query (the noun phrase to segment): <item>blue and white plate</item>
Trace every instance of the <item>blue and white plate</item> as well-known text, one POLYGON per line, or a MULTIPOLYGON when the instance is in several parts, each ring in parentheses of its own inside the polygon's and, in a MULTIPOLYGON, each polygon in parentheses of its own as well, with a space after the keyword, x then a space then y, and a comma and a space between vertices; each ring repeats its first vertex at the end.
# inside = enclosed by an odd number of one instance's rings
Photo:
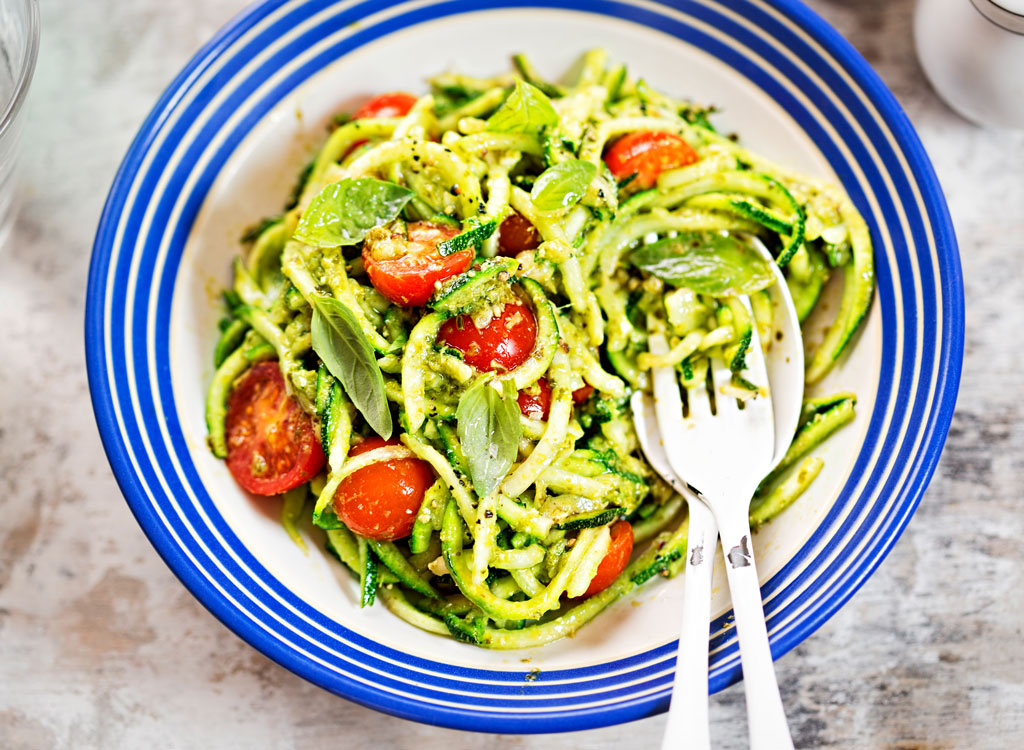
MULTIPOLYGON (((937 463, 953 410, 962 358, 964 300, 955 238, 937 181, 913 129, 892 96, 860 56, 819 18, 794 0, 735 0, 555 0, 551 2, 266 0, 234 20, 192 60, 159 101, 124 159, 99 226, 89 282, 86 336, 90 385, 99 427, 116 477, 141 526, 179 578, 218 618, 263 653, 314 683, 367 706, 420 721, 460 728, 518 733, 575 730, 628 721, 666 709, 675 661, 675 632, 684 581, 654 581, 585 627, 577 637, 528 652, 489 652, 418 631, 381 608, 358 609, 354 582, 317 548, 305 554, 280 530, 277 501, 257 501, 241 492, 206 447, 203 408, 219 311, 216 296, 228 281, 241 230, 282 206, 300 168, 323 139, 329 116, 383 90, 424 91, 424 77, 449 69, 484 75, 507 70, 510 53, 527 51, 542 71, 557 76, 585 49, 600 46, 658 88, 721 107, 718 124, 779 163, 841 182, 870 224, 875 246, 879 292, 855 349, 821 388, 858 392, 858 418, 822 448, 827 467, 808 494, 756 536, 773 651, 778 656, 792 649, 844 604, 885 556, 910 518, 937 463)), ((728 624, 728 596, 718 582, 711 685, 718 690, 741 676, 735 634, 728 624)))

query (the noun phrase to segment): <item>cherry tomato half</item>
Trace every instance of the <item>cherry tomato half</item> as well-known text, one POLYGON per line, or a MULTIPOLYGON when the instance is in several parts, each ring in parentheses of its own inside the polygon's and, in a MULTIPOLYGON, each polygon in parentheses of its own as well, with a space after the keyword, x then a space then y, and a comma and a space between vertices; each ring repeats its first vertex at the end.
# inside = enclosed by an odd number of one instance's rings
MULTIPOLYGON (((356 471, 341 481, 334 497, 335 513, 353 532, 376 540, 389 541, 407 537, 411 532, 425 493, 434 481, 434 475, 428 463, 417 458, 406 458, 376 463, 356 471)), ((349 452, 350 457, 381 447, 398 444, 397 440, 386 441, 375 436, 354 445, 349 452)))
POLYGON ((311 421, 294 398, 288 394, 278 362, 264 362, 251 367, 228 396, 226 420, 227 466, 238 483, 252 493, 263 495, 279 494, 304 483, 321 471, 326 460, 311 421))
POLYGON ((572 397, 574 402, 578 405, 586 402, 594 392, 594 387, 588 384, 586 384, 573 392, 572 397))
POLYGON ((512 213, 502 221, 498 231, 498 246, 500 255, 512 257, 523 251, 534 249, 540 244, 540 236, 534 225, 519 213, 512 213))
POLYGON ((602 591, 611 585, 628 564, 633 548, 633 531, 631 526, 627 521, 621 520, 614 523, 611 527, 611 540, 609 548, 605 556, 599 565, 596 573, 584 594, 587 598, 602 591))
MULTIPOLYGON (((522 414, 528 418, 538 420, 547 420, 552 400, 552 391, 547 380, 542 377, 537 381, 536 393, 530 392, 526 390, 520 391, 517 400, 522 414)), ((585 403, 595 390, 593 386, 586 384, 580 388, 572 392, 572 399, 576 405, 585 403)))
POLYGON ((442 324, 438 336, 440 342, 461 352, 465 362, 482 371, 509 371, 519 366, 529 357, 536 340, 537 326, 534 314, 527 306, 520 304, 506 304, 500 315, 493 317, 483 329, 478 329, 469 316, 461 315, 446 321, 442 324))
POLYGON ((628 134, 614 142, 604 155, 604 160, 616 179, 622 180, 636 173, 636 178, 629 184, 642 189, 653 188, 659 174, 666 170, 691 164, 699 160, 696 152, 685 140, 671 133, 652 131, 642 131, 628 134))
POLYGON ((414 95, 404 92, 389 92, 376 96, 365 103, 353 114, 352 119, 401 117, 408 113, 417 100, 414 95))
POLYGON ((415 222, 407 225, 408 239, 399 234, 375 239, 370 234, 364 243, 362 254, 369 279, 376 289, 395 304, 408 307, 424 305, 433 293, 437 284, 466 271, 473 263, 475 251, 471 248, 442 257, 437 247, 439 243, 455 236, 459 231, 456 227, 428 222, 415 222))
MULTIPOLYGON (((352 119, 400 117, 408 113, 417 100, 416 96, 403 92, 389 92, 373 98, 365 103, 353 114, 352 119)), ((347 150, 346 155, 366 144, 367 140, 359 140, 351 145, 347 150)))
POLYGON ((542 377, 536 383, 536 393, 530 393, 525 390, 519 392, 517 400, 521 412, 526 418, 537 420, 546 420, 549 414, 552 397, 552 392, 547 380, 542 377))

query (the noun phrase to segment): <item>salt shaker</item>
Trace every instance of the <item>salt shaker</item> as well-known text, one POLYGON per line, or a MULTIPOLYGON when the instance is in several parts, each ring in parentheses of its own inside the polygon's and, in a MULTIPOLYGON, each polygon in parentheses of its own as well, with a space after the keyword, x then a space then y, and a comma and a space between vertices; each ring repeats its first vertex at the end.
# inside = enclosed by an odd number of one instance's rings
POLYGON ((1024 129, 1024 0, 918 0, 914 22, 914 32, 918 56, 925 72, 936 91, 954 109, 970 120, 993 127, 1024 129))

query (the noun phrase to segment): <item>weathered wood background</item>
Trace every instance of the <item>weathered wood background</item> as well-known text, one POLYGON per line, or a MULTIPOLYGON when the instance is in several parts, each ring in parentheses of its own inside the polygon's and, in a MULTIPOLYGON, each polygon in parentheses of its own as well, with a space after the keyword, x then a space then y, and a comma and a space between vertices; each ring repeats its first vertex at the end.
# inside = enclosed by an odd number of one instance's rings
MULTIPOLYGON (((129 141, 159 93, 193 52, 243 5, 241 0, 42 0, 43 39, 24 148, 28 199, 12 239, 0 252, 0 705, 0 748, 266 748, 377 747, 434 750, 456 746, 503 748, 629 748, 658 746, 663 718, 555 738, 469 735, 388 718, 327 694, 283 670, 240 641, 194 601, 151 549, 121 498, 102 452, 88 399, 82 341, 84 293, 90 247, 103 199, 129 141)), ((913 3, 908 0, 815 0, 810 4, 854 43, 881 74, 910 115, 936 165, 956 222, 966 278, 968 337, 961 398, 944 457, 920 510, 890 556, 862 591, 821 630, 777 665, 799 748, 1010 748, 1024 740, 1024 526, 1019 483, 1024 474, 1021 335, 1024 331, 1024 135, 986 131, 959 119, 935 97, 916 62, 911 36, 913 3)), ((737 685, 714 698, 712 710, 716 747, 745 747, 743 692, 737 685)))

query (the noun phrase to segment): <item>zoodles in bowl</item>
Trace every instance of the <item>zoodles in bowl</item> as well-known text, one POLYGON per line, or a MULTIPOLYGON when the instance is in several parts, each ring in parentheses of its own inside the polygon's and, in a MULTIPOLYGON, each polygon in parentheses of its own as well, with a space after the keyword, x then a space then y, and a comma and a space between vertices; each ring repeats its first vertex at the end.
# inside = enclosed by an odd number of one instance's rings
MULTIPOLYGON (((236 259, 207 407, 209 443, 242 487, 256 494, 283 495, 284 528, 302 545, 295 523, 311 510, 313 523, 326 531, 327 547, 358 576, 363 607, 380 598, 391 611, 419 628, 485 647, 503 649, 541 645, 571 634, 611 603, 654 577, 678 574, 686 544, 685 502, 651 470, 639 449, 627 403, 630 392, 647 388, 651 366, 674 365, 684 387, 705 381, 711 357, 723 358, 736 375, 721 397, 746 399, 765 392, 742 376, 755 325, 765 348, 772 343, 771 270, 750 243, 760 237, 784 272, 802 321, 814 310, 829 275, 842 269, 842 298, 833 322, 808 361, 807 384, 821 380, 848 346, 873 296, 872 246, 866 225, 840 188, 785 171, 713 129, 707 108, 657 92, 596 50, 586 53, 570 86, 543 80, 522 55, 514 58, 515 73, 490 79, 450 73, 432 78, 427 96, 391 92, 374 98, 349 118, 339 117, 282 215, 267 219, 245 236, 245 254, 236 259), (646 351, 653 330, 667 334, 672 349, 661 357, 646 351)), ((808 399, 793 446, 751 502, 751 522, 762 525, 792 503, 819 474, 823 461, 809 451, 853 417, 855 397, 841 393, 808 399)))

